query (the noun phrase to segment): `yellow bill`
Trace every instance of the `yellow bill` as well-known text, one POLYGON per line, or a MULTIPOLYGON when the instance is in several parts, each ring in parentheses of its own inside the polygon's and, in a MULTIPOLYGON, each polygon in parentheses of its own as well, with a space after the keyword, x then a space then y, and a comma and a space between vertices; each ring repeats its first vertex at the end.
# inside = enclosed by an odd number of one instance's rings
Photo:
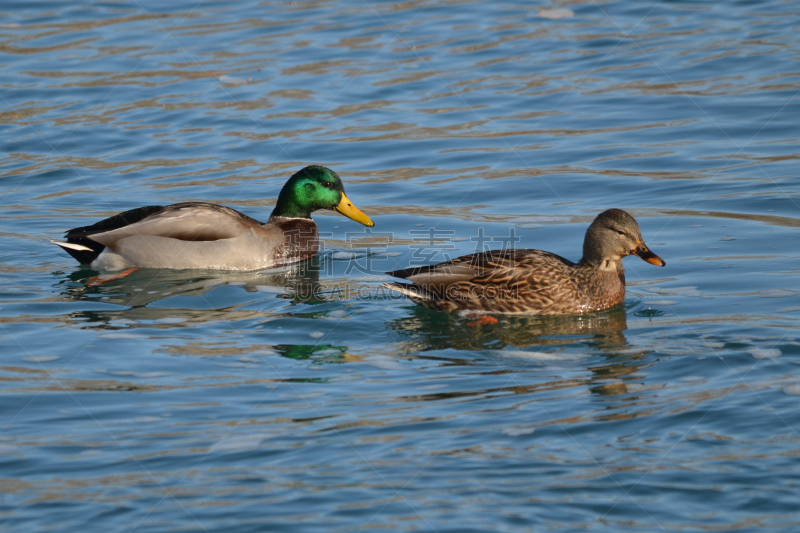
POLYGON ((366 226, 373 227, 374 225, 373 221, 356 207, 351 202, 344 193, 342 193, 341 200, 338 205, 334 207, 334 210, 349 218, 366 226))

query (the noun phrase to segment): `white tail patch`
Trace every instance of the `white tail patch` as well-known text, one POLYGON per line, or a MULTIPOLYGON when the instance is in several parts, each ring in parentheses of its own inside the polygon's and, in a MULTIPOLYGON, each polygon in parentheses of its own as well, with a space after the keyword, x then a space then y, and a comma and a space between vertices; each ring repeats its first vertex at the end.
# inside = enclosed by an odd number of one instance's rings
POLYGON ((400 293, 406 296, 421 299, 426 299, 425 294, 421 292, 418 288, 413 285, 409 284, 389 283, 383 283, 382 286, 400 293))
POLYGON ((59 246, 63 248, 66 248, 78 251, 93 251, 92 249, 83 245, 77 244, 75 243, 61 242, 53 240, 48 241, 59 246))

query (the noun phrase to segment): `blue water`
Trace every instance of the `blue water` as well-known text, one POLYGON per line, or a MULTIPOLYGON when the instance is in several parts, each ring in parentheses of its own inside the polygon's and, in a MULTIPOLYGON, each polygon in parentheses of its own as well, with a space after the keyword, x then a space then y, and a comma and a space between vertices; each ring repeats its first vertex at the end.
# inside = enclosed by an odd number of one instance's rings
POLYGON ((2 164, 0 168, 0 525, 8 531, 533 531, 796 531, 800 525, 800 291, 798 287, 800 22, 796 2, 704 2, 504 3, 428 1, 405 2, 4 2, 0 18, 2 164), (318 259, 291 271, 240 273, 137 271, 124 279, 89 286, 94 274, 46 240, 129 208, 194 200, 220 202, 265 221, 286 177, 310 163, 327 165, 342 175, 349 198, 376 222, 371 231, 329 211, 314 214, 326 243, 318 259), (651 249, 667 261, 665 269, 628 257, 625 306, 596 316, 550 318, 499 317, 499 324, 478 326, 469 318, 428 311, 380 290, 386 271, 501 246, 504 238, 579 260, 584 229, 598 212, 614 206, 634 214, 651 249))

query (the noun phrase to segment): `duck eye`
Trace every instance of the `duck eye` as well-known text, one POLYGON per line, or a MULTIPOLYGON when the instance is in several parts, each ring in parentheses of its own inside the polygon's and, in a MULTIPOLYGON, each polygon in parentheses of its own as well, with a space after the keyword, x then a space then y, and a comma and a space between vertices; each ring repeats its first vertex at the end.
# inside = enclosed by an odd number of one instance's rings
POLYGON ((623 231, 619 230, 618 229, 617 233, 622 236, 625 236, 625 233, 623 231))
POLYGON ((333 189, 333 184, 330 182, 325 182, 323 183, 324 187, 325 187, 329 189, 333 189))

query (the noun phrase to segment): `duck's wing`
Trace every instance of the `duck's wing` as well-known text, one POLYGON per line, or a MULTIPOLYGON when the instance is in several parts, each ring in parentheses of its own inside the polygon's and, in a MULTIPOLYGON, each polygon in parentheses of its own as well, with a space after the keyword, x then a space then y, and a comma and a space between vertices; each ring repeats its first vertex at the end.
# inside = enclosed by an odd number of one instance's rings
POLYGON ((150 216, 167 210, 170 206, 145 206, 120 213, 116 215, 100 221, 92 225, 71 229, 66 232, 65 237, 68 239, 78 239, 85 238, 91 235, 122 228, 136 223, 150 216))
POLYGON ((495 298, 536 300, 547 301, 555 294, 574 289, 572 281, 565 271, 574 263, 554 254, 538 250, 499 250, 465 256, 444 263, 389 272, 391 276, 410 280, 414 285, 394 283, 389 286, 417 300, 447 300, 468 302, 474 300, 484 300, 495 298))
POLYGON ((467 255, 445 262, 427 266, 415 267, 388 272, 390 276, 408 280, 417 285, 433 292, 441 292, 454 283, 471 281, 475 279, 483 277, 487 269, 491 271, 494 264, 492 260, 493 252, 467 255))
MULTIPOLYGON (((113 249, 115 243, 130 236, 155 236, 187 241, 213 241, 238 237, 251 227, 260 226, 259 222, 232 209, 214 204, 202 203, 185 203, 166 206, 133 222, 112 229, 112 219, 126 215, 129 211, 108 219, 88 228, 91 232, 84 235, 89 238, 113 249), (97 225, 102 225, 97 232, 93 230, 97 225)), ((68 241, 72 234, 73 230, 67 233, 68 241)))
POLYGON ((124 212, 91 225, 72 229, 66 232, 67 243, 55 242, 83 264, 90 264, 107 247, 114 249, 117 244, 129 237, 162 237, 184 241, 216 241, 240 236, 250 228, 261 226, 259 222, 230 208, 208 203, 191 202, 164 206, 147 206, 124 212))

